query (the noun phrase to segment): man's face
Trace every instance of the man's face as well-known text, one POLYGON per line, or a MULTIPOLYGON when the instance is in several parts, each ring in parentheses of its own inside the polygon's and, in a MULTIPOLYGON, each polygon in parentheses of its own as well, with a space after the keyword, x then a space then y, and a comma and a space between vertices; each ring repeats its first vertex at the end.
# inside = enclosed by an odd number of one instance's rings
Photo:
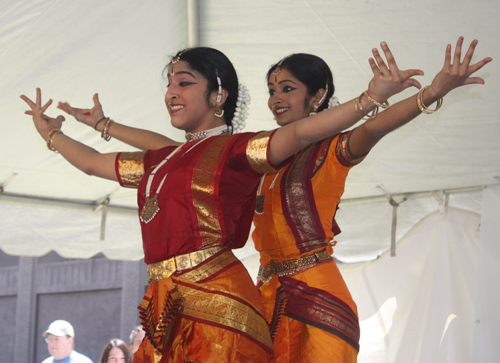
POLYGON ((60 360, 66 358, 72 353, 73 349, 73 338, 66 336, 56 336, 52 334, 48 334, 46 340, 48 344, 48 348, 49 352, 56 360, 60 360))

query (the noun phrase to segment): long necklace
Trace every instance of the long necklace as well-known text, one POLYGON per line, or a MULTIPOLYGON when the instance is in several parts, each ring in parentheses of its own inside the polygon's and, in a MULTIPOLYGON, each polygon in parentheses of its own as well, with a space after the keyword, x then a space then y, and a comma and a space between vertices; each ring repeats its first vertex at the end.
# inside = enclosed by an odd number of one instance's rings
MULTIPOLYGON (((266 173, 262 176, 259 187, 257 191, 257 197, 255 211, 256 214, 261 215, 264 213, 264 203, 266 196, 267 195, 261 195, 263 183, 267 173, 266 173)), ((282 167, 277 173, 270 186, 268 190, 274 189, 273 188, 275 183, 280 173, 283 169, 282 167)))
MULTIPOLYGON (((149 223, 156 216, 160 209, 158 202, 158 196, 169 172, 165 174, 158 187, 155 194, 151 197, 151 188, 154 177, 157 171, 171 159, 185 144, 180 145, 159 164, 155 168, 149 176, 146 187, 146 194, 145 192, 146 200, 144 206, 140 214, 140 220, 145 223, 149 223)), ((227 125, 223 125, 215 128, 203 131, 204 136, 198 137, 199 141, 193 144, 178 160, 188 153, 199 144, 213 136, 219 135, 227 131, 227 125)), ((188 135, 195 135, 200 133, 190 134, 188 135)), ((197 140, 195 138, 190 140, 197 140)))

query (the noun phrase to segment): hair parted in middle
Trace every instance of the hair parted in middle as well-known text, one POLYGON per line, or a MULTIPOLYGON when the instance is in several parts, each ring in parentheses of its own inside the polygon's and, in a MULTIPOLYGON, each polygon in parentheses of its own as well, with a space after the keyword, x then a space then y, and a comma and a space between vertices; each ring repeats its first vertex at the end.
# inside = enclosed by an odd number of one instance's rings
MULTIPOLYGON (((181 61, 185 61, 190 68, 200 73, 208 81, 207 92, 207 102, 212 91, 218 91, 217 75, 220 77, 222 87, 229 93, 223 107, 224 111, 225 123, 232 128, 231 122, 234 116, 236 105, 238 98, 238 79, 235 68, 228 58, 221 51, 208 47, 196 47, 182 50, 176 53, 172 60, 181 61)), ((168 72, 169 68, 172 63, 172 61, 164 68, 164 77, 168 72)))
POLYGON ((295 77, 307 87, 309 96, 314 97, 319 89, 325 89, 328 83, 328 91, 324 101, 319 108, 318 112, 328 108, 328 101, 333 95, 335 90, 333 82, 333 76, 330 69, 324 60, 317 56, 311 54, 301 53, 295 53, 284 58, 270 67, 266 77, 266 82, 269 81, 274 71, 278 68, 287 70, 295 77))
POLYGON ((125 363, 132 363, 133 357, 132 353, 129 348, 127 344, 123 341, 119 339, 112 339, 112 340, 108 342, 105 346, 101 355, 100 363, 107 363, 111 349, 115 347, 119 348, 123 353, 125 357, 125 363))

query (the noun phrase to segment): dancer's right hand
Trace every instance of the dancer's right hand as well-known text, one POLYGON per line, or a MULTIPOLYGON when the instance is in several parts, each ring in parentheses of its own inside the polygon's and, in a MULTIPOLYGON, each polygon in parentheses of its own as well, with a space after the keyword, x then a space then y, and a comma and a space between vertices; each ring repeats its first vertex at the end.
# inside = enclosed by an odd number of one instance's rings
POLYGON ((86 108, 84 109, 73 107, 67 102, 59 102, 57 107, 72 116, 78 121, 83 123, 95 129, 97 122, 105 117, 103 112, 102 107, 99 101, 97 92, 93 97, 94 107, 90 109, 86 108))

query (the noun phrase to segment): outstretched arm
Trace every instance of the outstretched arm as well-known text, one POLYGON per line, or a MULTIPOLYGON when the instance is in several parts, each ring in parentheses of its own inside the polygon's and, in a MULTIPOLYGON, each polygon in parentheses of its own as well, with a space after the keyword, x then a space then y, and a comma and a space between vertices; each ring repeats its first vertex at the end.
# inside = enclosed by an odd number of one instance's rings
MULTIPOLYGON (((422 97, 423 104, 428 107, 439 99, 443 97, 452 90, 462 85, 475 84, 484 84, 484 80, 478 77, 472 77, 470 76, 493 59, 486 58, 475 64, 470 64, 473 55, 478 42, 476 39, 472 42, 462 62, 461 55, 463 41, 463 37, 460 37, 456 46, 453 61, 451 55, 452 48, 449 44, 446 49, 445 62, 443 68, 436 76, 429 87, 423 92, 422 97)), ((390 132, 404 125, 422 113, 417 103, 417 96, 415 95, 394 105, 374 118, 369 120, 355 129, 353 131, 349 140, 349 148, 352 153, 357 156, 362 156, 369 152, 376 143, 384 136, 390 132)))
POLYGON ((52 135, 50 145, 74 166, 88 174, 112 180, 117 181, 114 165, 117 153, 102 154, 91 148, 61 133, 53 133, 61 127, 65 117, 61 116, 54 118, 49 117, 44 114, 53 101, 49 100, 45 105, 41 106, 41 90, 37 87, 36 94, 36 101, 34 102, 22 94, 21 98, 30 106, 31 110, 26 111, 25 113, 33 116, 33 120, 36 128, 44 140, 48 140, 49 136, 52 135))
MULTIPOLYGON (((366 114, 375 108, 375 103, 362 93, 359 99, 355 99, 336 107, 321 112, 315 115, 284 126, 276 131, 271 141, 269 155, 272 162, 277 165, 308 145, 340 132, 356 123, 360 118, 359 104, 366 114)), ((381 45, 387 60, 387 65, 376 49, 372 50, 375 59, 370 58, 370 63, 374 76, 369 84, 368 93, 374 101, 384 102, 391 96, 411 86, 420 88, 420 84, 411 77, 423 74, 421 70, 412 70, 400 71, 390 50, 384 41, 381 45)))
MULTIPOLYGON (((115 121, 107 130, 107 134, 127 144, 142 150, 150 150, 159 149, 168 146, 176 146, 181 144, 162 135, 157 133, 120 124, 115 121)), ((98 131, 102 132, 105 126, 105 122, 101 121, 105 118, 97 93, 93 97, 94 107, 91 109, 83 109, 72 107, 68 102, 59 102, 57 107, 72 116, 78 121, 91 127, 98 131)))

